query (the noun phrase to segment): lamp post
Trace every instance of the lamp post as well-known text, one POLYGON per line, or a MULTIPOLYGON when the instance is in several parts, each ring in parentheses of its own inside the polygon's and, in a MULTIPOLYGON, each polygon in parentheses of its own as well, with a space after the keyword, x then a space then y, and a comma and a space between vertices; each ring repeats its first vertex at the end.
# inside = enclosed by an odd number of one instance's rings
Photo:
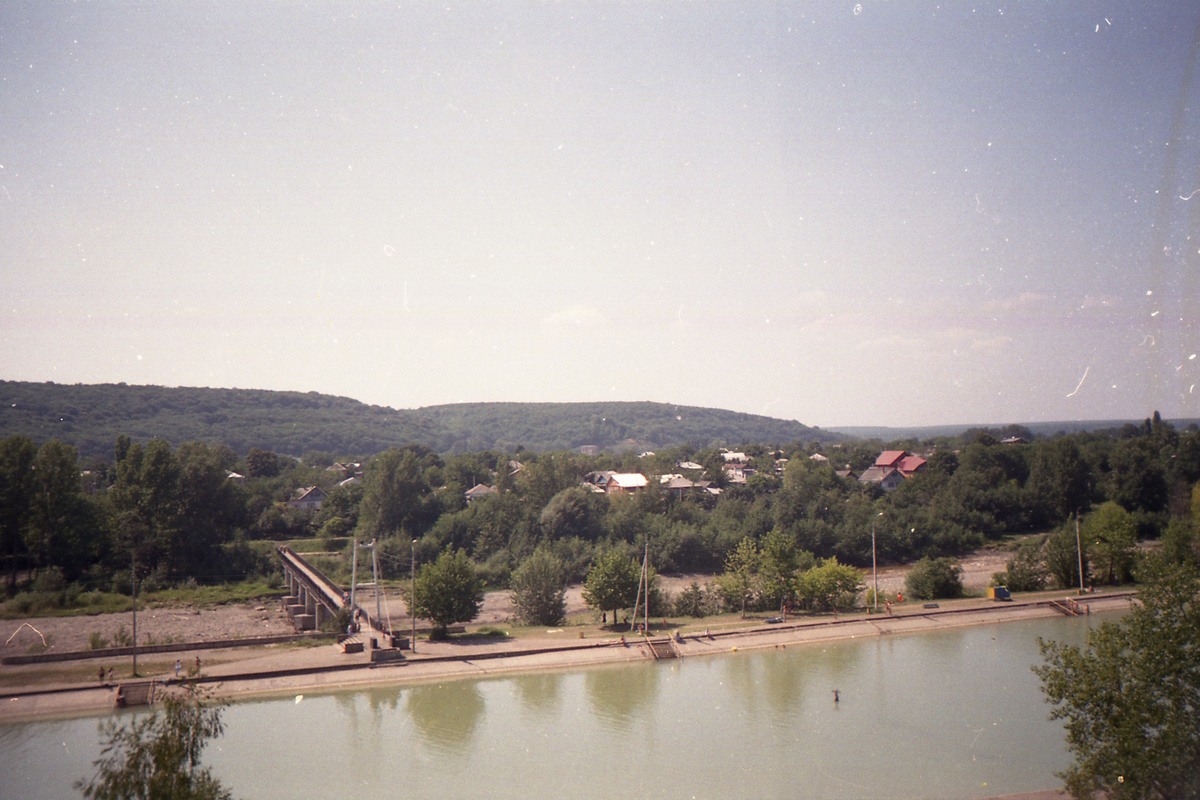
POLYGON ((411 578, 410 609, 411 625, 411 651, 416 654, 416 627, 415 604, 416 600, 415 589, 415 548, 416 540, 413 538, 411 548, 412 553, 410 562, 411 578))
POLYGON ((872 565, 874 589, 874 611, 878 612, 878 582, 876 553, 876 522, 877 518, 883 515, 883 512, 879 512, 872 521, 872 565))

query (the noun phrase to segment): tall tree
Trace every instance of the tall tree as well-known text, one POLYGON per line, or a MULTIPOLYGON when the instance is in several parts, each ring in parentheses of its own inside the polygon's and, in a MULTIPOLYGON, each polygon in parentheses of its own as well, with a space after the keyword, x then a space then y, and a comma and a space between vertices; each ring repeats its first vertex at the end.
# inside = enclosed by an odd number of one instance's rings
POLYGON ((37 455, 37 448, 33 441, 23 436, 11 436, 0 441, 0 534, 3 538, 2 551, 8 563, 7 576, 9 594, 15 591, 18 556, 23 552, 25 544, 24 533, 30 510, 32 487, 32 467, 37 455))
POLYGON ((1110 470, 1108 477, 1110 497, 1130 511, 1159 512, 1167 506, 1168 488, 1165 471, 1161 465, 1154 441, 1144 436, 1119 442, 1111 451, 1108 458, 1110 470))
POLYGON ((75 448, 53 440, 42 445, 34 462, 29 524, 26 530, 28 547, 40 566, 63 569, 68 580, 77 578, 89 562, 96 543, 95 531, 86 530, 96 522, 89 503, 82 494, 80 476, 75 448))
POLYGON ((466 553, 460 550, 444 551, 433 563, 421 567, 415 581, 416 596, 414 607, 417 616, 431 620, 436 635, 444 635, 450 625, 471 620, 478 614, 484 596, 483 583, 466 553))
POLYGON ((383 538, 404 531, 412 537, 424 532, 426 526, 416 523, 423 518, 422 512, 426 497, 431 492, 422 477, 423 468, 416 452, 411 448, 393 448, 379 455, 368 465, 364 478, 364 494, 360 504, 359 527, 365 538, 383 538))
POLYGON ((722 589, 730 600, 735 602, 740 606, 741 616, 745 617, 748 603, 754 593, 756 587, 755 582, 760 566, 760 555, 756 542, 750 537, 745 537, 738 544, 735 549, 727 555, 725 563, 725 572, 719 579, 722 589))
POLYGON ((1048 701, 1055 706, 1050 717, 1065 720, 1068 746, 1076 762, 1061 775, 1069 792, 1076 798, 1106 797, 1115 800, 1200 797, 1200 728, 1195 721, 1200 705, 1200 583, 1194 570, 1178 569, 1165 571, 1139 593, 1139 602, 1118 622, 1105 622, 1089 633, 1086 648, 1040 640, 1044 664, 1035 667, 1048 701))
POLYGON ((246 523, 246 495, 238 484, 228 479, 228 474, 236 459, 235 454, 226 446, 214 446, 199 441, 180 444, 175 455, 179 468, 176 492, 177 534, 169 549, 170 556, 169 569, 172 577, 193 576, 211 580, 225 577, 218 555, 221 546, 232 539, 235 531, 246 523))
POLYGON ((1082 526, 1081 537, 1088 542, 1091 557, 1097 569, 1097 577, 1102 583, 1109 584, 1124 582, 1130 579, 1136 551, 1136 529, 1132 516, 1118 503, 1109 500, 1086 518, 1082 526))
POLYGON ((529 624, 555 626, 561 623, 566 614, 565 596, 567 577, 566 565, 545 546, 541 546, 514 571, 511 580, 511 593, 513 602, 519 616, 529 624))
POLYGON ((606 613, 612 611, 615 624, 617 610, 631 607, 636 603, 641 571, 639 565, 620 548, 611 548, 599 556, 586 578, 583 591, 583 598, 589 607, 606 613))
POLYGON ((1089 467, 1073 438, 1063 437, 1036 445, 1032 466, 1025 490, 1039 513, 1036 521, 1043 524, 1061 522, 1074 512, 1085 510, 1089 503, 1089 494, 1094 480, 1089 467))
POLYGON ((115 516, 120 547, 133 555, 141 569, 149 568, 166 572, 170 559, 170 549, 177 536, 178 512, 176 501, 177 497, 179 466, 168 444, 160 439, 153 440, 144 447, 138 443, 130 443, 126 437, 118 439, 117 452, 123 454, 114 466, 114 482, 107 495, 115 516))

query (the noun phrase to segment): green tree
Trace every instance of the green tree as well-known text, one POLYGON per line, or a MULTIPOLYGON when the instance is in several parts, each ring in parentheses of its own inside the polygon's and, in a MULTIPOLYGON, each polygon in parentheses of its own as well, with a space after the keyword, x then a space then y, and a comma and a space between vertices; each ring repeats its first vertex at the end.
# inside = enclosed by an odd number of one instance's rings
POLYGON ((613 611, 613 623, 617 623, 616 614, 617 609, 631 608, 637 599, 641 573, 640 566, 621 549, 611 548, 600 555, 589 572, 585 581, 583 591, 583 598, 588 607, 607 613, 613 611))
POLYGON ((1089 566, 1089 553, 1087 541, 1076 534, 1076 522, 1072 521, 1065 524, 1056 532, 1047 537, 1043 550, 1044 562, 1048 573, 1060 588, 1078 588, 1081 584, 1079 567, 1081 560, 1084 570, 1083 583, 1087 583, 1090 577, 1089 566))
POLYGON ((33 441, 23 436, 11 436, 0 441, 0 535, 3 543, 2 550, 8 562, 7 581, 9 593, 14 593, 16 584, 18 556, 24 551, 25 543, 24 532, 28 521, 33 489, 32 482, 33 476, 32 467, 37 455, 37 448, 33 441))
POLYGON ((511 580, 511 596, 518 615, 529 624, 552 626, 558 625, 565 619, 566 564, 544 546, 539 548, 513 572, 511 580))
MULTIPOLYGON (((261 449, 257 447, 251 447, 246 455, 245 460, 248 476, 252 478, 271 478, 279 475, 281 468, 278 456, 273 452, 261 449)), ((306 455, 306 463, 312 463, 307 461, 306 455)))
POLYGON ((1158 512, 1165 508, 1169 493, 1165 471, 1162 467, 1153 441, 1146 437, 1123 440, 1113 447, 1108 459, 1110 471, 1108 477, 1110 497, 1130 511, 1158 512))
POLYGON ((1021 546, 1015 555, 1006 562, 1006 571, 994 574, 993 585, 1004 586, 1013 592, 1025 592, 1040 591, 1045 588, 1048 576, 1040 554, 1041 548, 1040 543, 1028 543, 1021 546))
POLYGON ((768 608, 777 609, 794 597, 796 576, 799 569, 813 566, 812 554, 804 553, 806 563, 802 564, 801 553, 796 549, 794 540, 776 527, 763 538, 759 561, 759 585, 761 605, 768 608))
POLYGON ((459 622, 468 622, 478 614, 484 596, 483 585, 472 562, 463 550, 450 550, 444 552, 433 562, 422 567, 416 577, 416 593, 415 612, 418 617, 429 619, 433 623, 435 636, 444 636, 449 626, 459 622))
POLYGON ((82 495, 80 475, 75 448, 53 440, 41 445, 34 462, 28 525, 26 529, 26 542, 39 567, 59 567, 69 581, 77 579, 91 562, 99 538, 95 530, 97 519, 92 504, 82 495))
POLYGON ((236 459, 235 455, 228 447, 200 442, 185 442, 177 448, 175 456, 179 469, 175 494, 176 539, 170 543, 168 567, 170 576, 175 579, 187 576, 210 581, 231 577, 226 570, 221 555, 222 546, 233 539, 235 531, 246 522, 246 495, 238 484, 228 479, 228 474, 236 459))
POLYGON ((1090 552, 1097 569, 1099 580, 1106 584, 1123 582, 1130 579, 1136 548, 1136 530, 1132 515, 1116 502, 1109 501, 1087 516, 1082 526, 1081 537, 1091 545, 1090 552))
POLYGON ((851 566, 840 564, 835 557, 822 560, 820 564, 801 573, 797 579, 797 596, 802 606, 815 610, 834 609, 841 605, 853 603, 858 594, 863 588, 863 572, 851 566))
POLYGON ((911 568, 905 578, 905 587, 908 594, 915 599, 924 600, 959 597, 962 593, 961 570, 950 558, 936 558, 924 557, 911 568))
POLYGON ((401 449, 393 448, 379 455, 368 465, 364 478, 364 492, 359 508, 359 530, 363 538, 384 538, 404 530, 408 536, 417 536, 426 530, 425 507, 430 490, 423 480, 423 467, 416 451, 412 447, 401 449))
POLYGON ((1197 553, 1197 547, 1198 543, 1195 529, 1189 521, 1172 517, 1161 539, 1163 556, 1173 563, 1179 565, 1189 565, 1196 566, 1198 562, 1197 553))
POLYGON ((1062 774, 1066 788, 1076 798, 1108 797, 1112 800, 1132 800, 1200 797, 1200 728, 1195 721, 1200 702, 1200 612, 1197 596, 1200 586, 1195 570, 1177 569, 1161 572, 1139 595, 1139 602, 1118 622, 1105 622, 1089 633, 1086 648, 1040 640, 1044 664, 1034 667, 1048 701, 1054 706, 1050 718, 1065 720, 1068 746, 1076 762, 1062 774))
POLYGON ((1068 517, 1071 513, 1087 507, 1091 485, 1094 481, 1089 465, 1084 459, 1074 438, 1062 437, 1049 442, 1039 444, 1036 449, 1029 477, 1025 489, 1035 509, 1039 522, 1057 523, 1068 517))
POLYGON ((74 787, 90 800, 228 800, 232 795, 200 761, 205 743, 220 736, 223 731, 220 709, 205 703, 198 693, 183 694, 168 694, 151 714, 136 717, 125 723, 107 721, 104 727, 105 742, 100 757, 94 762, 95 772, 91 780, 78 780, 74 787))
POLYGON ((603 532, 603 523, 604 509, 607 504, 607 497, 578 486, 560 491, 554 495, 541 511, 539 523, 546 539, 552 541, 573 536, 590 541, 596 540, 603 532))
POLYGON ((701 618, 716 613, 719 609, 720 599, 718 593, 713 591, 711 585, 702 586, 696 581, 692 581, 689 585, 680 591, 673 601, 671 610, 674 615, 701 618))
POLYGON ((742 618, 746 615, 747 605, 755 594, 756 580, 760 565, 760 555, 756 542, 749 536, 743 538, 727 556, 725 562, 725 572, 719 577, 718 581, 728 601, 739 606, 742 618))
POLYGON ((171 548, 178 539, 179 512, 177 498, 179 465, 165 440, 154 439, 144 447, 137 443, 130 443, 127 437, 119 437, 116 449, 120 456, 114 467, 114 482, 107 496, 116 517, 121 548, 126 552, 132 551, 139 565, 164 572, 169 571, 171 548))

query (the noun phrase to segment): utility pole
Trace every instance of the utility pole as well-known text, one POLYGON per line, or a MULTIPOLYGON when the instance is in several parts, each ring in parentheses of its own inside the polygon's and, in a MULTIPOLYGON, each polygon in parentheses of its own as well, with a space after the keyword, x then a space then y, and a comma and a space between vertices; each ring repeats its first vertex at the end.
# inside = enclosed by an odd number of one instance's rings
POLYGON ((379 625, 382 625, 382 616, 381 605, 382 591, 379 576, 377 549, 377 540, 373 540, 371 544, 373 568, 373 575, 375 587, 375 593, 377 610, 376 619, 379 625))
POLYGON ((874 611, 878 612, 878 580, 876 556, 876 521, 878 517, 883 515, 883 512, 879 512, 872 521, 872 566, 874 589, 874 611))
POLYGON ((415 605, 416 601, 415 584, 415 548, 416 540, 412 539, 412 555, 410 560, 411 582, 412 580, 409 607, 411 622, 411 651, 416 654, 416 618, 415 605))
POLYGON ((1079 516, 1078 508, 1075 514, 1075 529, 1077 541, 1077 550, 1079 577, 1079 593, 1084 594, 1084 583, 1082 561, 1082 555, 1080 535, 1079 516))
POLYGON ((358 545, 356 539, 352 541, 353 545, 352 554, 352 575, 350 601, 352 616, 356 607, 356 584, 357 562, 357 553, 358 545))
POLYGON ((137 619, 136 615, 137 607, 136 555, 136 549, 131 550, 131 580, 132 602, 132 638, 133 642, 132 653, 132 677, 138 677, 137 664, 137 619))

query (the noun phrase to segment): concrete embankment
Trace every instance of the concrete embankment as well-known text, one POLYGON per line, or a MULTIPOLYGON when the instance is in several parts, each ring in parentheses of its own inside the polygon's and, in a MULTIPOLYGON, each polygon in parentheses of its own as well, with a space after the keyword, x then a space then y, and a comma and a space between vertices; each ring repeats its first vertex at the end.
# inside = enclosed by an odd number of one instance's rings
MULTIPOLYGON (((194 680, 224 698, 341 690, 376 685, 467 678, 506 673, 557 670, 650 659, 654 657, 646 643, 636 635, 598 639, 476 638, 418 642, 418 652, 406 652, 403 661, 372 662, 370 652, 349 654, 333 643, 309 648, 261 651, 206 666, 194 680)), ((801 617, 776 623, 692 631, 675 636, 675 648, 681 656, 711 655, 832 640, 911 633, 967 625, 988 624, 1060 614, 1050 600, 1006 603, 972 602, 947 606, 904 606, 891 615, 858 613, 829 617, 801 617)), ((102 713, 113 707, 115 686, 66 683, 0 692, 0 721, 102 713)), ((1127 610, 1132 592, 1088 596, 1078 602, 1080 613, 1127 610)), ((162 683, 168 688, 179 682, 169 678, 162 683)))

